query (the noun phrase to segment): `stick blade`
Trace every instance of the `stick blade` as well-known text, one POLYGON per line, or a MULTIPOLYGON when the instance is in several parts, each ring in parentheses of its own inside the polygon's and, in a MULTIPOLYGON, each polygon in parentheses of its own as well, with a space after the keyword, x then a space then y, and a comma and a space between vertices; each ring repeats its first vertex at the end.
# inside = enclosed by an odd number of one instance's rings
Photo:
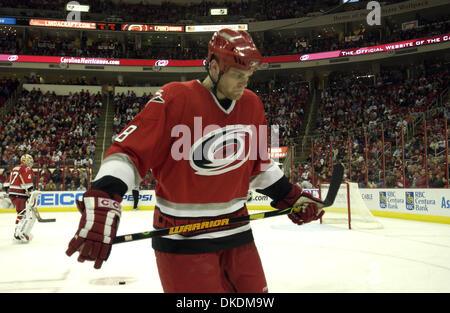
POLYGON ((38 222, 44 223, 49 222, 56 222, 56 219, 55 218, 52 218, 48 219, 38 219, 38 222))

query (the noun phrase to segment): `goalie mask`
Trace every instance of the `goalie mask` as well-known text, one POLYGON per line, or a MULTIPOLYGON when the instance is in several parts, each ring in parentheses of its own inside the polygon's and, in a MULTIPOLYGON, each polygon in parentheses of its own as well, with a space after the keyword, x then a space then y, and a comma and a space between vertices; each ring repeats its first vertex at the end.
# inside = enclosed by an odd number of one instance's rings
POLYGON ((32 156, 28 154, 24 154, 21 158, 21 163, 29 167, 32 167, 34 162, 32 156))

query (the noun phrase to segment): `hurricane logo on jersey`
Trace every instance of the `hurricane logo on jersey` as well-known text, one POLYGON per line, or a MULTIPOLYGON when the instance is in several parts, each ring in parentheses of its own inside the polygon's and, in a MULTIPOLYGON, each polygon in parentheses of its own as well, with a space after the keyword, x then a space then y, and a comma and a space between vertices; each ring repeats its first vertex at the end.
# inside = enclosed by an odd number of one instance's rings
POLYGON ((191 148, 190 153, 190 165, 195 170, 196 174, 201 175, 210 176, 222 174, 233 170, 243 165, 249 158, 251 149, 250 146, 252 135, 251 127, 247 125, 231 125, 217 129, 208 133, 196 141, 191 148))

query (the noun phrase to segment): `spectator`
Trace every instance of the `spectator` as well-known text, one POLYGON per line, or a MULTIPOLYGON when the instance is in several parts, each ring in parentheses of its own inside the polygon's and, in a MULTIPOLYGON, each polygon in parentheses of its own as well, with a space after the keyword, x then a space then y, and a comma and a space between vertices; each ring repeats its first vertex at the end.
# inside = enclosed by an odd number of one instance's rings
POLYGON ((50 179, 45 186, 44 190, 47 191, 54 191, 56 190, 56 186, 52 179, 50 179))
POLYGON ((423 188, 427 186, 427 177, 425 168, 423 168, 420 170, 420 174, 417 178, 415 183, 415 187, 419 187, 423 188))

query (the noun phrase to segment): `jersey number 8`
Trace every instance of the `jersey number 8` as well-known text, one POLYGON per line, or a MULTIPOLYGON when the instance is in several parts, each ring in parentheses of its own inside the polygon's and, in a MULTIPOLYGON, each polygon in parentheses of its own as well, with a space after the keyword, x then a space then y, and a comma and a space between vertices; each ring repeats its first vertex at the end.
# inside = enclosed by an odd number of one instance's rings
POLYGON ((123 142, 128 136, 129 135, 135 131, 138 127, 135 125, 131 125, 128 127, 119 134, 115 139, 115 141, 119 142, 123 142))

